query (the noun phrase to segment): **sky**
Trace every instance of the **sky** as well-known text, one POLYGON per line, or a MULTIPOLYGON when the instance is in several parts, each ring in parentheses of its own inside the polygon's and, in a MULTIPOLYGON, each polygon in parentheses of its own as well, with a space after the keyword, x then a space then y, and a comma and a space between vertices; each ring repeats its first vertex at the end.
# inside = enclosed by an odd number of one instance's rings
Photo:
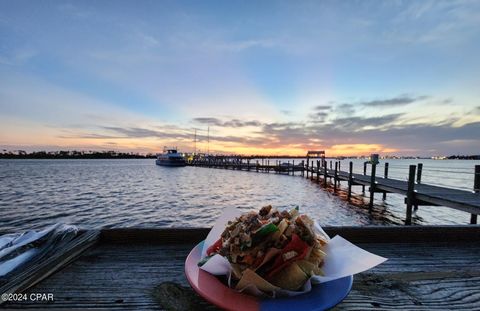
POLYGON ((182 151, 212 152, 219 153, 302 155, 308 150, 326 150, 327 156, 380 154, 423 155, 480 154, 480 1, 137 1, 0 1, 0 150, 112 150, 144 153, 161 151, 164 146, 177 146, 182 151))

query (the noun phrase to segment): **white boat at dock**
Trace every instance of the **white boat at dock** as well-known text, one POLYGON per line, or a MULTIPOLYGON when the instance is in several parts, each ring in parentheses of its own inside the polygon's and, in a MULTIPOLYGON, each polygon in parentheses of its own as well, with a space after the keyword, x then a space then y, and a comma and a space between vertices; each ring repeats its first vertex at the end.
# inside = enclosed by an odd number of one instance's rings
POLYGON ((186 162, 185 159, 181 153, 178 153, 177 148, 166 148, 165 146, 163 153, 159 154, 157 154, 156 164, 162 166, 172 166, 179 167, 186 166, 186 162))

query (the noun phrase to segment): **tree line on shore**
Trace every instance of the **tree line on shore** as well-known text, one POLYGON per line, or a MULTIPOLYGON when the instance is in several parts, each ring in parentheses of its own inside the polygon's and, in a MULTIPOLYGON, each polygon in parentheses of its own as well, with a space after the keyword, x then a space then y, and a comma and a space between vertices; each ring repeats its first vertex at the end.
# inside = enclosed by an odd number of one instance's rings
POLYGON ((42 151, 34 151, 29 153, 25 151, 19 150, 14 152, 5 150, 0 154, 0 158, 13 159, 82 159, 123 159, 146 158, 156 158, 156 155, 151 153, 145 154, 110 151, 42 151))

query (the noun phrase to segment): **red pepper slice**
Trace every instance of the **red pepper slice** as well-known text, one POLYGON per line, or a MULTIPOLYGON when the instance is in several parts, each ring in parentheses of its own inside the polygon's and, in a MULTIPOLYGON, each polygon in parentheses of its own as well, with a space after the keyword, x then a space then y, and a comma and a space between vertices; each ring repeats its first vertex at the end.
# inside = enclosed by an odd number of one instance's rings
POLYGON ((215 253, 219 251, 222 245, 222 240, 221 238, 219 239, 207 249, 207 253, 206 251, 207 256, 209 256, 213 253, 215 253))
POLYGON ((264 255, 260 257, 257 257, 257 258, 254 263, 253 266, 255 268, 259 266, 263 261, 265 257, 265 255, 264 255))
POLYGON ((300 239, 300 237, 296 234, 292 234, 292 238, 290 242, 282 249, 281 253, 278 254, 270 270, 267 275, 267 278, 271 277, 288 265, 295 261, 305 258, 308 252, 309 246, 307 243, 300 239), (298 255, 285 261, 282 255, 290 251, 295 251, 298 255))

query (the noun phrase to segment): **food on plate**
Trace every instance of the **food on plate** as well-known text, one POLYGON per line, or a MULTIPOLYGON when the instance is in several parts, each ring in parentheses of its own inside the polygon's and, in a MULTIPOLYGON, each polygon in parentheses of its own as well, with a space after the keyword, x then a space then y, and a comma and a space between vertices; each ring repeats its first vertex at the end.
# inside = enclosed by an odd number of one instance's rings
POLYGON ((314 223, 307 215, 299 213, 298 208, 287 211, 278 211, 270 205, 262 207, 257 213, 253 211, 244 214, 229 222, 219 239, 207 249, 207 256, 205 260, 217 254, 223 256, 230 262, 232 270, 232 277, 237 289, 241 290, 250 285, 254 285, 263 292, 272 292, 278 289, 285 289, 295 291, 300 290, 308 279, 314 275, 322 275, 322 265, 326 255, 323 249, 328 242, 328 238, 315 230, 314 223))

